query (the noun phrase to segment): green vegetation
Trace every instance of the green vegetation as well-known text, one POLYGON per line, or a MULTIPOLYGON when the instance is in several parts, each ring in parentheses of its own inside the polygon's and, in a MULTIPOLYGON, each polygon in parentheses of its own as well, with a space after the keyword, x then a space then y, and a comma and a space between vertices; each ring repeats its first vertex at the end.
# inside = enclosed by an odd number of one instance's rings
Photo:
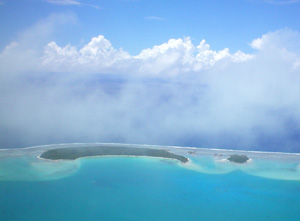
POLYGON ((174 159, 178 160, 185 164, 188 160, 186 157, 174 154, 167 151, 166 150, 156 149, 140 148, 120 146, 94 146, 92 147, 78 147, 60 148, 48 150, 41 154, 41 158, 53 160, 57 160, 61 159, 66 160, 73 160, 81 157, 96 156, 101 156, 114 155, 118 156, 122 155, 131 156, 139 156, 160 157, 174 159))
POLYGON ((238 155, 234 154, 236 155, 231 155, 226 159, 232 162, 239 163, 244 163, 248 161, 250 159, 245 155, 238 155))

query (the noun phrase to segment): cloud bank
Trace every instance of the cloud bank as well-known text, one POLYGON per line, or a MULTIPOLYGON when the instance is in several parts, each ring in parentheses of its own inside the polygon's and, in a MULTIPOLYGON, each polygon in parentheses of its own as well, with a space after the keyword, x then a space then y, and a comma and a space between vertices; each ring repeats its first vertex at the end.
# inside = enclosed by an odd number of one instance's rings
POLYGON ((24 41, 20 38, 6 47, 0 55, 1 74, 0 85, 0 142, 1 148, 21 147, 40 144, 71 142, 117 142, 196 146, 200 147, 284 151, 300 152, 300 44, 300 33, 287 29, 267 33, 252 41, 251 45, 256 51, 252 54, 246 54, 240 51, 231 53, 229 49, 214 51, 204 39, 198 45, 194 45, 189 37, 180 39, 171 39, 165 43, 143 50, 137 55, 131 55, 123 49, 117 49, 102 35, 92 38, 89 43, 80 48, 72 45, 61 46, 52 41, 42 46, 33 47, 33 40, 24 41))
POLYGON ((177 39, 171 39, 166 43, 142 50, 139 54, 134 56, 121 49, 115 49, 104 36, 100 35, 91 39, 89 43, 79 49, 71 45, 67 45, 62 47, 57 45, 54 41, 50 42, 45 48, 43 57, 41 58, 42 68, 55 72, 72 71, 76 71, 81 70, 87 72, 104 73, 125 72, 125 74, 138 75, 157 75, 174 76, 189 72, 195 72, 208 69, 217 64, 226 60, 226 63, 237 63, 249 60, 254 56, 238 51, 231 55, 228 48, 218 51, 214 51, 210 49, 210 45, 203 39, 198 46, 193 45, 189 37, 177 39))

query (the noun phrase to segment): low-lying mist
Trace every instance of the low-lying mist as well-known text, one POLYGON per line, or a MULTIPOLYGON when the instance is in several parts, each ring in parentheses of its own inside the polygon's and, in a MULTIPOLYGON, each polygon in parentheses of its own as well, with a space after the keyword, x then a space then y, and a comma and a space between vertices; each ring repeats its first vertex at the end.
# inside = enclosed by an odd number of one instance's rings
POLYGON ((9 148, 58 143, 81 142, 113 142, 192 146, 212 148, 221 148, 294 152, 300 152, 300 60, 299 33, 284 29, 266 35, 253 41, 250 45, 258 51, 249 56, 243 53, 222 55, 227 51, 215 52, 206 47, 190 49, 191 44, 190 39, 173 42, 142 51, 140 55, 133 56, 119 51, 102 44, 88 46, 107 51, 115 50, 101 63, 104 53, 92 59, 98 61, 92 64, 90 60, 81 60, 88 57, 81 51, 60 54, 59 61, 47 52, 41 55, 34 50, 30 52, 29 45, 20 47, 11 45, 4 49, 0 56, 1 67, 0 71, 0 148, 9 148), (105 66, 110 58, 115 61, 105 66), (246 59, 235 60, 238 55, 246 59))

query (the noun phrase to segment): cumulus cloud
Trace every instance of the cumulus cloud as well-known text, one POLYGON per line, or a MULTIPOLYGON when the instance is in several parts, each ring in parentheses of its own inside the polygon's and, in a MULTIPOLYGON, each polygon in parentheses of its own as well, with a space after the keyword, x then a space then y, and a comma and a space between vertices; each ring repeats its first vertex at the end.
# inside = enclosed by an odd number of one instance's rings
POLYGON ((0 61, 1 71, 3 76, 9 75, 9 77, 23 72, 36 71, 40 70, 43 71, 46 69, 41 66, 40 58, 43 56, 43 48, 49 41, 52 38, 53 34, 57 28, 67 24, 71 24, 76 22, 76 18, 73 14, 67 13, 69 14, 54 14, 46 18, 39 21, 26 30, 19 34, 16 39, 9 44, 4 49, 0 54, 0 61))
POLYGON ((259 50, 259 54, 266 54, 269 56, 275 57, 280 56, 280 62, 290 62, 293 64, 289 67, 293 69, 298 69, 300 60, 300 41, 299 43, 300 35, 298 32, 293 31, 289 29, 283 29, 270 33, 266 34, 259 38, 253 40, 250 45, 255 49, 259 50))
POLYGON ((112 47, 109 41, 102 36, 99 36, 94 38, 86 45, 78 51, 75 47, 68 45, 64 47, 59 47, 55 42, 51 42, 46 46, 42 60, 42 64, 48 68, 53 71, 62 71, 66 70, 70 71, 74 71, 79 69, 93 71, 97 72, 102 70, 103 71, 109 68, 112 70, 118 65, 119 61, 125 60, 129 58, 129 54, 125 52, 121 49, 117 50, 112 47))
POLYGON ((232 55, 227 48, 220 51, 215 51, 211 50, 209 45, 203 40, 196 48, 192 43, 189 37, 182 39, 171 39, 166 43, 142 50, 139 55, 133 56, 121 49, 115 49, 108 40, 101 35, 91 40, 88 44, 77 50, 74 46, 69 45, 62 47, 58 46, 55 42, 51 42, 46 46, 42 60, 43 65, 48 69, 54 71, 62 71, 67 69, 68 71, 81 69, 86 71, 95 72, 128 72, 139 75, 139 74, 158 75, 164 72, 166 76, 175 75, 184 72, 197 71, 210 68, 220 61, 227 59, 229 63, 243 62, 252 58, 254 56, 238 51, 232 55))
POLYGON ((257 51, 253 54, 246 54, 240 51, 233 53, 228 49, 214 51, 204 39, 197 46, 192 43, 190 38, 172 39, 165 43, 143 50, 137 55, 131 55, 122 49, 117 49, 103 36, 94 37, 89 43, 80 48, 70 45, 60 46, 52 40, 41 49, 32 48, 18 39, 3 50, 0 56, 1 67, 0 82, 0 144, 2 148, 27 146, 41 144, 67 142, 115 142, 181 145, 204 147, 300 152, 299 146, 300 118, 300 76, 299 63, 300 49, 299 44, 300 40, 299 33, 286 29, 274 32, 270 32, 255 40, 251 44, 257 51), (35 56, 30 56, 31 51, 35 56))

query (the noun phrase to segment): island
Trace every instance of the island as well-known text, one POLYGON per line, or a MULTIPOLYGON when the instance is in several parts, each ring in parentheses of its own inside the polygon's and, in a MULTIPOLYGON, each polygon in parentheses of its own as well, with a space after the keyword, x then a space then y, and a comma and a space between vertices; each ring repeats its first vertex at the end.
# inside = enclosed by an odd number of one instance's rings
POLYGON ((44 152, 38 157, 50 160, 73 160, 84 157, 99 156, 136 156, 157 157, 166 158, 178 160, 183 163, 188 162, 188 158, 183 156, 171 153, 165 150, 160 149, 140 148, 136 147, 118 146, 89 146, 85 147, 75 147, 61 148, 51 149, 44 152))
POLYGON ((226 159, 229 160, 230 162, 239 163, 244 163, 248 161, 250 159, 245 155, 241 155, 233 154, 235 155, 231 155, 226 159))

